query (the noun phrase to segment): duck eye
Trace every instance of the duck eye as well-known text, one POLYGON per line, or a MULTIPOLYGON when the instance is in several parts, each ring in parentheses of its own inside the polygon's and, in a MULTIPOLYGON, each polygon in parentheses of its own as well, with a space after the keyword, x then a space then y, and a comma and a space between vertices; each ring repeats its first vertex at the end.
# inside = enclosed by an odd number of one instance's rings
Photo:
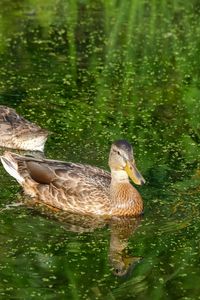
POLYGON ((121 152, 117 151, 117 154, 120 155, 120 153, 121 152))

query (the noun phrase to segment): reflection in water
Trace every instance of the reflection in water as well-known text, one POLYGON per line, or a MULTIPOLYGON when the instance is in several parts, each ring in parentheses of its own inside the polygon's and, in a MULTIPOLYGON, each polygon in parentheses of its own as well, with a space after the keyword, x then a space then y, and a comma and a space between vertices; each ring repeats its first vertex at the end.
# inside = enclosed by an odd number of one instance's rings
POLYGON ((141 217, 134 218, 126 217, 115 217, 108 219, 101 217, 88 216, 84 215, 69 213, 60 211, 54 214, 50 208, 42 205, 38 211, 40 213, 44 216, 49 217, 60 222, 65 230, 68 231, 79 233, 93 232, 96 229, 108 226, 110 233, 110 240, 108 256, 109 262, 113 269, 113 273, 118 276, 124 276, 128 274, 132 271, 134 267, 141 259, 141 257, 134 256, 128 255, 127 251, 128 243, 129 238, 133 235, 140 223, 141 217))
POLYGON ((133 235, 137 228, 141 220, 141 217, 133 218, 127 218, 114 218, 109 221, 110 232, 110 236, 109 259, 111 265, 112 265, 114 273, 118 276, 123 276, 131 272, 134 267, 141 259, 141 257, 134 256, 128 255, 127 250, 128 243, 129 237, 133 235))

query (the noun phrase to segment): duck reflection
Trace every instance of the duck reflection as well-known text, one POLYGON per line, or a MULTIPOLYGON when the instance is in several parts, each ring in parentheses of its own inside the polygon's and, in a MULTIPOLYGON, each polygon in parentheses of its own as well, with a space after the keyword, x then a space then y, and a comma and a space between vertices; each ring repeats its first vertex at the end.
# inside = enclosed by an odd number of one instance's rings
MULTIPOLYGON (((110 264, 112 268, 112 271, 115 275, 120 277, 129 275, 135 267, 137 263, 141 261, 142 257, 138 256, 128 255, 128 242, 130 237, 133 236, 141 221, 141 216, 136 218, 124 217, 114 217, 110 219, 94 216, 89 216, 69 213, 61 211, 53 211, 52 208, 42 205, 36 205, 40 207, 36 211, 44 216, 59 222, 65 230, 81 234, 89 232, 93 232, 97 229, 107 226, 110 232, 110 240, 108 254, 108 259, 110 264)), ((34 206, 34 212, 35 210, 35 204, 34 206)))
POLYGON ((110 234, 110 238, 109 253, 108 255, 110 263, 113 268, 113 273, 118 276, 124 276, 130 273, 138 262, 143 258, 139 256, 128 255, 128 243, 129 239, 134 233, 139 225, 141 221, 141 217, 133 218, 124 217, 122 218, 112 218, 109 222, 110 234))

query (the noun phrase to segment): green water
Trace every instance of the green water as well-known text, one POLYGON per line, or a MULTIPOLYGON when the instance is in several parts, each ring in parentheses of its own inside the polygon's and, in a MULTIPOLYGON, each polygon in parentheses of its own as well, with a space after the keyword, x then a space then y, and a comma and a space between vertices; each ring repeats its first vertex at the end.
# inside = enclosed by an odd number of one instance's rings
POLYGON ((47 157, 92 164, 106 169, 110 144, 116 139, 125 138, 133 145, 138 167, 148 183, 139 190, 144 199, 145 213, 140 222, 123 220, 115 220, 106 224, 92 220, 54 216, 37 208, 17 204, 21 202, 21 191, 17 183, 1 167, 0 223, 0 299, 7 299, 151 299, 178 299, 187 300, 200 299, 200 245, 199 241, 200 223, 200 178, 199 174, 200 148, 200 124, 199 120, 200 108, 200 32, 199 1, 159 0, 150 1, 140 0, 126 1, 108 0, 96 1, 76 0, 40 1, 36 0, 18 1, 4 1, 0 1, 0 103, 14 108, 25 117, 52 132, 46 146, 45 153, 47 157), (122 277, 123 262, 127 259, 130 263, 122 277), (119 246, 112 252, 113 239, 117 240, 119 246))

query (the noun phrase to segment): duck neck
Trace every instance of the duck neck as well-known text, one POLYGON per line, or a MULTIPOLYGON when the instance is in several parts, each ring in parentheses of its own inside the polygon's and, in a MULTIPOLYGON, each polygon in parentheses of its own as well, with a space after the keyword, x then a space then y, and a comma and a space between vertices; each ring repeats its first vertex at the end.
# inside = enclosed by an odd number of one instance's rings
POLYGON ((137 190, 130 184, 128 176, 126 172, 122 170, 119 171, 111 170, 111 183, 110 187, 111 207, 111 213, 112 215, 121 216, 129 216, 127 215, 133 216, 140 215, 143 210, 143 204, 142 199, 137 190))
POLYGON ((114 184, 118 184, 129 183, 129 179, 127 173, 123 170, 111 170, 111 186, 116 185, 114 184))

